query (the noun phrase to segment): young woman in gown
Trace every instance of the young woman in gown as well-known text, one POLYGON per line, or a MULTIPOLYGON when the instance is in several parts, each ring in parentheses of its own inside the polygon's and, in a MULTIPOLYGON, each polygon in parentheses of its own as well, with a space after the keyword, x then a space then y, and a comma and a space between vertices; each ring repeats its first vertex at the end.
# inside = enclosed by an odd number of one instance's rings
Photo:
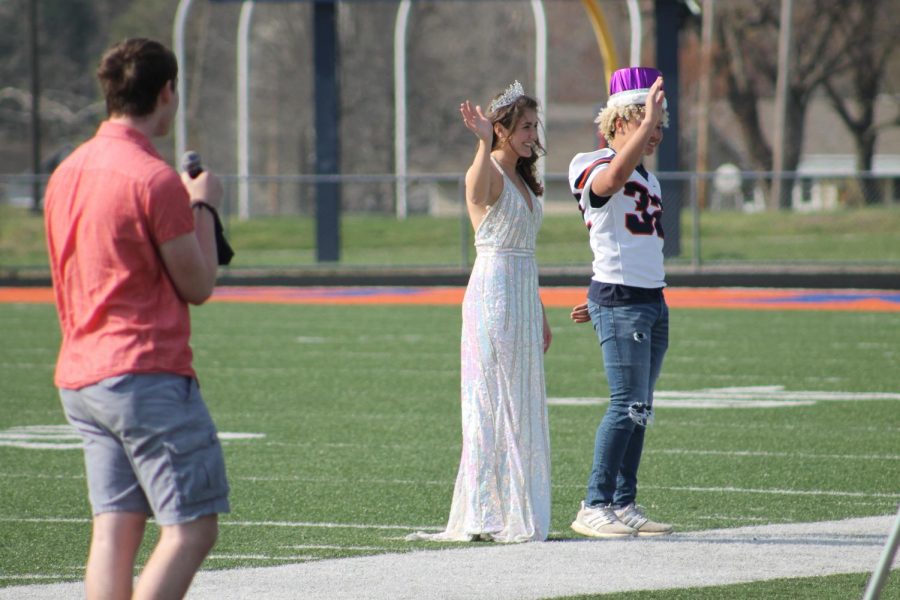
POLYGON ((550 455, 543 357, 551 342, 551 333, 538 292, 538 272, 534 254, 536 236, 541 224, 543 187, 537 178, 535 164, 543 149, 538 137, 537 101, 526 95, 517 81, 492 101, 487 115, 467 100, 460 108, 464 124, 479 139, 475 158, 466 175, 466 204, 475 233, 476 258, 464 298, 461 355, 462 452, 447 529, 438 534, 414 534, 409 538, 448 541, 490 540, 500 542, 542 541, 547 537, 550 518, 550 455))

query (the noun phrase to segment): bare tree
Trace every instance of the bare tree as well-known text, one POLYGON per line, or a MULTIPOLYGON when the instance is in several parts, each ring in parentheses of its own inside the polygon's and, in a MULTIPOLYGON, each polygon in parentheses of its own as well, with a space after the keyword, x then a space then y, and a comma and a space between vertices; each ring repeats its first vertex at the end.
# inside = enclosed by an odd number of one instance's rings
POLYGON ((462 126, 459 115, 459 104, 467 98, 487 109, 490 98, 518 78, 529 91, 533 90, 533 21, 530 9, 524 2, 463 2, 415 2, 408 36, 409 122, 416 125, 410 128, 410 166, 412 170, 431 172, 464 169, 469 163, 475 144, 472 134, 462 126))
MULTIPOLYGON (((839 33, 846 41, 846 51, 850 65, 844 72, 838 72, 824 80, 823 85, 830 102, 852 136, 856 153, 855 167, 859 172, 871 172, 878 134, 882 130, 900 125, 900 110, 892 120, 877 123, 875 108, 887 78, 889 63, 899 47, 896 33, 900 28, 900 20, 895 3, 890 0, 854 0, 843 4, 846 17, 840 24, 839 33)), ((861 177, 859 183, 864 202, 871 203, 877 202, 879 198, 877 187, 871 178, 861 177)))
MULTIPOLYGON (((728 2, 717 11, 718 51, 716 57, 717 67, 723 75, 727 98, 747 147, 751 166, 758 170, 770 170, 772 166, 772 149, 765 133, 768 123, 764 123, 759 111, 760 100, 771 96, 777 76, 777 42, 779 27, 779 0, 761 0, 754 2, 728 2)), ((853 42, 839 33, 845 16, 844 3, 835 3, 828 0, 809 0, 795 5, 793 48, 787 91, 787 112, 785 124, 784 170, 795 171, 799 162, 805 130, 805 118, 808 105, 817 88, 833 73, 841 71, 849 66, 848 47, 853 42)), ((784 208, 787 201, 785 196, 778 204, 784 208)))
MULTIPOLYGON (((108 39, 110 0, 74 0, 63 2, 40 0, 38 4, 38 57, 40 73, 41 137, 44 152, 42 170, 49 171, 66 148, 82 141, 92 133, 104 112, 94 74, 99 57, 108 39)), ((31 114, 30 66, 27 19, 28 0, 0 1, 0 57, 0 140, 0 172, 16 172, 27 168, 31 140, 28 130, 31 114)), ((124 0, 117 5, 121 11, 134 0, 124 0)))

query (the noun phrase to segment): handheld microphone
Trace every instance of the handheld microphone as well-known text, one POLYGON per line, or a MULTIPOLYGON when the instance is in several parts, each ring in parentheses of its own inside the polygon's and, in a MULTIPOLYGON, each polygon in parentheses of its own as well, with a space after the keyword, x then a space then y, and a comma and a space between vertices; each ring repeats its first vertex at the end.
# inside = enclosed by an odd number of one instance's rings
MULTIPOLYGON (((224 235, 224 229, 217 211, 210 205, 202 201, 196 202, 212 213, 214 221, 214 229, 217 251, 218 265, 228 265, 233 257, 234 252, 224 235)), ((181 162, 182 169, 193 179, 200 175, 204 171, 199 153, 192 151, 186 151, 183 156, 181 162)))
POLYGON ((188 174, 192 179, 197 177, 203 170, 202 161, 199 153, 192 151, 188 151, 183 154, 181 164, 182 170, 188 173, 188 174))

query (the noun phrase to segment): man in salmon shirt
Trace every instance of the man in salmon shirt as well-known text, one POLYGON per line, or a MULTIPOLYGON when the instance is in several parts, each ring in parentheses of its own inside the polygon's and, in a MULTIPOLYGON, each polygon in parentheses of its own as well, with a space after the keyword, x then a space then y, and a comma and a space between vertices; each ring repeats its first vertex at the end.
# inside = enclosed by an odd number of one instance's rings
POLYGON ((93 516, 93 531, 85 578, 87 598, 181 598, 217 538, 217 514, 229 512, 228 488, 222 451, 214 424, 199 391, 190 345, 189 304, 202 304, 211 296, 217 275, 217 253, 214 232, 215 213, 224 193, 220 181, 207 170, 194 178, 178 174, 159 156, 150 139, 166 135, 178 109, 176 56, 163 45, 148 39, 128 39, 110 48, 102 57, 97 73, 105 98, 109 117, 90 140, 83 144, 56 169, 47 187, 45 202, 46 232, 62 341, 54 378, 68 420, 83 438, 88 487, 93 516), (135 558, 150 514, 161 528, 159 540, 135 585, 132 580, 135 558))

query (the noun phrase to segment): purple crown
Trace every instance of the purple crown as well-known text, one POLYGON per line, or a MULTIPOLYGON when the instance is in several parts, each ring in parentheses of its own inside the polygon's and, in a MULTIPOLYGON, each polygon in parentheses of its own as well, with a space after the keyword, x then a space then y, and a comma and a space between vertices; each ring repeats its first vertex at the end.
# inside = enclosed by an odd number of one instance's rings
POLYGON ((659 70, 651 67, 630 67, 617 70, 612 74, 610 82, 610 95, 626 91, 644 89, 648 89, 661 74, 659 70))
POLYGON ((662 73, 654 67, 629 67, 614 71, 610 81, 610 93, 608 106, 623 106, 635 104, 643 105, 651 86, 662 73))

